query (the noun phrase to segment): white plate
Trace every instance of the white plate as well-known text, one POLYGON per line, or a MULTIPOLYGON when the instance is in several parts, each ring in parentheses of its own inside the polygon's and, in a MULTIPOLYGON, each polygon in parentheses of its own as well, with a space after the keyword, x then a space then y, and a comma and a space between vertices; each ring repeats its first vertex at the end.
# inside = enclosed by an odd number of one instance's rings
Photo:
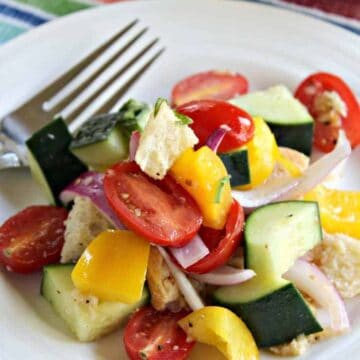
MULTIPOLYGON (((343 77, 360 94, 360 38, 346 31, 317 20, 290 12, 269 7, 242 2, 194 1, 176 1, 168 0, 163 2, 138 1, 103 7, 79 13, 50 23, 24 35, 0 48, 0 117, 22 103, 116 31, 122 25, 135 18, 150 26, 153 32, 160 35, 167 48, 165 53, 140 82, 131 90, 129 96, 153 102, 158 96, 168 97, 173 84, 179 79, 194 72, 209 69, 227 69, 244 73, 250 80, 251 88, 262 88, 282 82, 293 88, 308 74, 321 69, 335 73, 343 77)), ((37 359, 109 359, 126 359, 119 332, 93 344, 81 344, 75 341, 39 294, 39 276, 19 276, 1 271, 0 278, 0 360, 37 359)), ((26 170, 0 172, 0 222, 26 205, 44 202, 26 170)), ((349 335, 316 344, 303 359, 356 359, 360 349, 360 303, 356 299, 349 307, 353 330, 349 335)), ((353 169, 360 161, 353 160, 345 169, 352 181, 347 186, 360 188, 359 169, 353 169)), ((263 355, 262 359, 269 359, 270 355, 263 355)))

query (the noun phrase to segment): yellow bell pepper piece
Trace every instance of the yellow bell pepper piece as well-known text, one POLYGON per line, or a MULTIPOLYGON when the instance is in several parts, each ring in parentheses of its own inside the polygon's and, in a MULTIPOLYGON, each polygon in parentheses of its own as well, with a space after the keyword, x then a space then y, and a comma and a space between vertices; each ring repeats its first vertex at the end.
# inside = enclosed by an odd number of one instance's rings
POLYGON ((187 335, 199 342, 214 346, 229 360, 252 360, 259 359, 259 352, 252 335, 247 327, 239 317, 226 308, 214 306, 208 306, 194 312, 182 319, 178 322, 179 326, 185 331, 187 335))
POLYGON ((185 188, 192 196, 197 203, 202 213, 204 221, 204 225, 216 229, 222 229, 225 225, 232 200, 231 193, 231 189, 227 171, 220 158, 207 146, 203 146, 198 150, 188 149, 176 160, 170 171, 175 180, 185 188))
POLYGON ((130 304, 139 301, 142 295, 145 279, 150 248, 149 242, 130 231, 116 230, 117 231, 109 230, 102 233, 92 241, 80 258, 75 266, 71 275, 75 287, 84 293, 88 293, 95 296, 104 301, 117 301, 130 304))
POLYGON ((186 360, 205 360, 203 359, 212 360, 226 360, 225 356, 216 348, 213 346, 211 346, 197 342, 189 355, 189 358, 186 360))
POLYGON ((360 192, 352 191, 345 191, 326 188, 325 186, 320 185, 304 196, 304 200, 316 201, 319 203, 321 222, 324 229, 329 233, 342 233, 352 237, 360 239, 360 192))
POLYGON ((275 138, 266 122, 261 117, 254 117, 253 119, 255 128, 254 137, 244 146, 248 151, 248 159, 250 170, 250 184, 237 187, 239 189, 244 190, 251 189, 264 183, 272 173, 277 160, 278 149, 275 138))
POLYGON ((302 171, 296 166, 296 164, 286 157, 280 152, 278 147, 277 146, 276 155, 276 159, 279 164, 284 168, 285 168, 288 173, 293 177, 297 177, 302 175, 302 171))

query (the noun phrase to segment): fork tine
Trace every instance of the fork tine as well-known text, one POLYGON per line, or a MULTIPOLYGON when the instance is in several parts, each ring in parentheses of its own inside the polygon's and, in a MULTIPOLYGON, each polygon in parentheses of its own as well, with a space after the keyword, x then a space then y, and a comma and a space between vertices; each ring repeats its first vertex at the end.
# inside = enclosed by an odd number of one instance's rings
POLYGON ((143 35, 149 28, 145 28, 138 32, 137 32, 135 36, 128 32, 137 24, 138 20, 135 20, 115 35, 105 44, 98 49, 97 49, 95 58, 75 76, 61 89, 50 98, 45 101, 42 105, 43 110, 48 112, 52 111, 77 90, 83 86, 96 76, 105 68, 111 65, 119 55, 125 51, 143 35))
POLYGON ((74 132, 87 120, 92 116, 101 110, 109 109, 116 102, 114 109, 117 109, 120 103, 119 97, 123 97, 125 93, 146 71, 161 55, 165 50, 165 48, 160 48, 156 47, 151 50, 152 45, 143 50, 145 51, 138 55, 137 58, 126 71, 113 80, 111 84, 92 102, 69 124, 69 128, 70 132, 74 132), (147 52, 147 56, 143 56, 146 54, 147 52))
POLYGON ((65 120, 69 120, 73 114, 77 112, 91 99, 116 77, 130 67, 139 54, 145 53, 145 51, 156 43, 159 39, 156 39, 150 43, 146 42, 144 47, 144 42, 139 42, 134 45, 132 51, 128 51, 117 58, 117 60, 108 67, 103 70, 100 75, 93 79, 90 84, 79 93, 66 107, 59 111, 59 113, 65 120))
POLYGON ((100 109, 99 109, 98 113, 110 113, 118 111, 122 105, 124 101, 123 99, 130 89, 145 73, 150 67, 162 54, 166 50, 164 46, 154 54, 133 76, 126 82, 123 81, 124 85, 120 87, 113 97, 100 109))

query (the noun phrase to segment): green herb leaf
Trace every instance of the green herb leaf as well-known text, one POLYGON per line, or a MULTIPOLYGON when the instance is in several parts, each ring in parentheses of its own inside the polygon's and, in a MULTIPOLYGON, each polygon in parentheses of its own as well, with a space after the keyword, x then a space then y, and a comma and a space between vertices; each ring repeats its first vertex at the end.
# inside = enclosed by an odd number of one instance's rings
POLYGON ((193 123, 193 120, 189 117, 185 115, 179 113, 175 111, 174 112, 175 116, 180 120, 176 122, 181 125, 188 125, 193 123))
POLYGON ((163 98, 158 98, 158 99, 155 104, 154 109, 154 116, 156 116, 157 115, 160 108, 163 103, 163 102, 167 103, 167 100, 163 98))
POLYGON ((127 138, 130 138, 131 133, 136 130, 142 132, 146 125, 150 111, 150 107, 145 103, 131 99, 125 103, 120 109, 117 114, 118 116, 118 122, 122 128, 127 138))
POLYGON ((221 196, 223 191, 223 189, 226 183, 230 181, 231 175, 227 175, 219 180, 219 182, 217 190, 215 196, 215 203, 220 203, 221 196))

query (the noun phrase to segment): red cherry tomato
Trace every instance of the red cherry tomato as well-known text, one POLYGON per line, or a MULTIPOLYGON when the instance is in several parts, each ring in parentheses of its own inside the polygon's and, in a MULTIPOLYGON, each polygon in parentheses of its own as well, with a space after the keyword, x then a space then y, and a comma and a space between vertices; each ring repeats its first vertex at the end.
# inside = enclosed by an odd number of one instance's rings
POLYGON ((104 186, 105 194, 110 205, 124 225, 138 234, 144 237, 153 243, 166 246, 182 246, 189 242, 198 231, 202 223, 202 215, 197 205, 188 193, 169 176, 160 181, 155 181, 142 172, 138 165, 134 162, 121 162, 107 171, 104 180, 104 186))
POLYGON ((248 89, 248 80, 243 76, 236 73, 216 71, 208 71, 195 74, 182 80, 175 85, 172 91, 172 103, 174 107, 191 101, 198 100, 207 99, 228 100, 238 95, 246 93, 248 89))
POLYGON ((332 74, 319 72, 311 75, 304 80, 298 87, 295 93, 295 97, 299 99, 308 109, 315 120, 314 143, 317 148, 325 152, 331 151, 334 147, 338 137, 339 130, 342 126, 353 148, 360 143, 360 106, 354 94, 345 82, 340 78, 332 74), (345 104, 347 109, 347 115, 341 118, 341 127, 337 125, 332 125, 331 122, 321 122, 317 120, 319 116, 314 105, 316 97, 325 91, 333 91, 337 93, 345 104))
POLYGON ((149 306, 136 312, 129 321, 125 329, 124 340, 126 350, 131 360, 181 360, 186 359, 195 342, 188 339, 186 333, 176 323, 188 314, 185 310, 177 313, 172 313, 168 311, 160 312, 149 306))
POLYGON ((65 221, 67 217, 67 212, 65 209, 52 206, 32 206, 25 209, 8 219, 0 228, 0 262, 4 264, 8 270, 20 273, 29 273, 39 270, 46 264, 58 262, 64 241, 65 221))
POLYGON ((191 118, 193 122, 190 126, 198 137, 200 146, 205 145, 210 135, 222 125, 226 125, 231 129, 226 134, 219 147, 219 152, 226 152, 231 151, 240 147, 249 141, 253 137, 254 131, 254 125, 251 116, 241 109, 227 102, 216 100, 201 100, 187 103, 180 106, 176 109, 179 113, 183 114, 191 118))
POLYGON ((201 228, 199 234, 210 250, 210 253, 202 259, 185 270, 188 272, 200 274, 206 273, 215 269, 225 264, 230 258, 238 247, 241 240, 244 222, 244 213, 242 208, 237 201, 233 200, 233 201, 225 227, 223 230, 216 230, 204 227, 201 228))
POLYGON ((336 126, 331 126, 331 125, 319 122, 315 122, 314 133, 313 137, 315 137, 313 141, 316 147, 320 150, 324 152, 328 152, 332 151, 337 142, 339 134, 340 127, 336 126))

